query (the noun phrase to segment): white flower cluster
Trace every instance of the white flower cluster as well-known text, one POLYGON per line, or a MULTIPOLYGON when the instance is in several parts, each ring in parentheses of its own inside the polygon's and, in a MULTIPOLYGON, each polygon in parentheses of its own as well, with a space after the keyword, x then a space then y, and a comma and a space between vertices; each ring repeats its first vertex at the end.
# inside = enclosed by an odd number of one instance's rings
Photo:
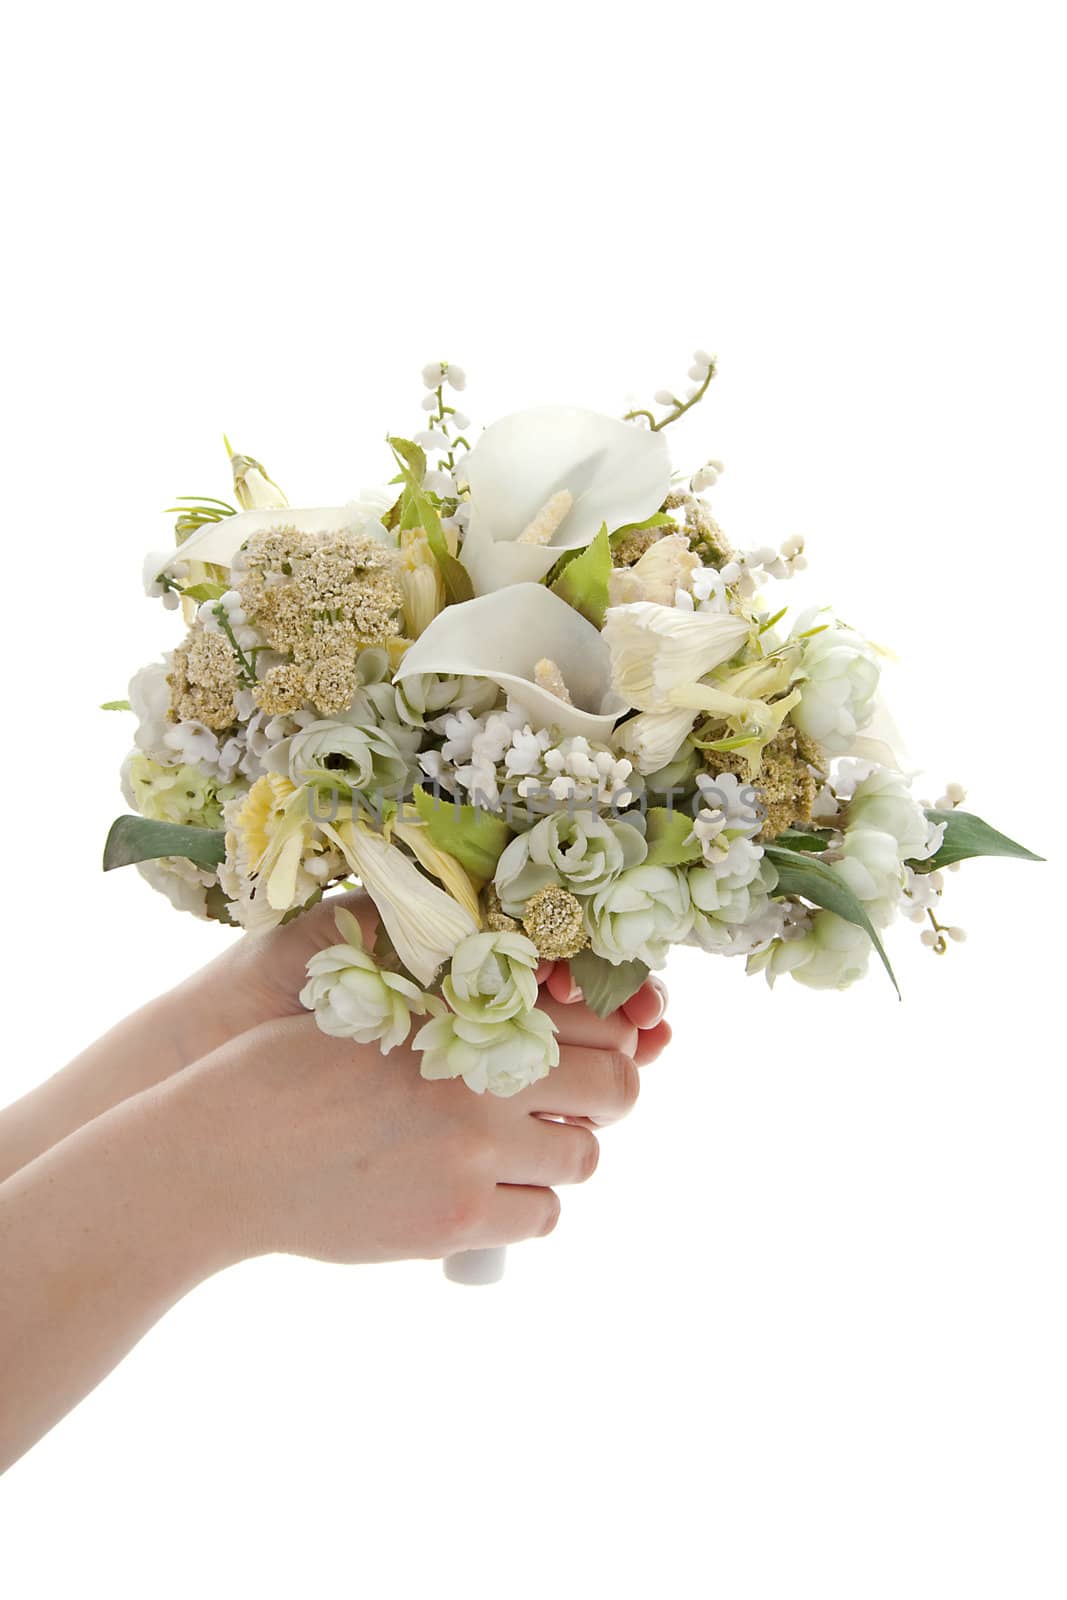
POLYGON ((539 961, 574 960, 616 998, 680 943, 748 959, 749 970, 819 988, 842 987, 865 972, 876 935, 900 915, 924 924, 923 941, 939 951, 963 933, 938 921, 942 862, 981 851, 1026 854, 970 815, 951 816, 964 794, 952 784, 933 808, 915 802, 879 715, 880 652, 827 610, 806 612, 782 634, 762 587, 807 565, 800 536, 734 554, 702 498, 724 470, 717 458, 675 475, 664 430, 703 398, 716 369, 710 353, 695 351, 685 388, 658 390, 652 405, 613 418, 572 406, 543 406, 496 421, 474 439, 457 401, 467 375, 450 361, 425 365, 422 423, 412 440, 392 438, 391 482, 337 506, 293 508, 259 462, 230 453, 234 500, 181 501, 174 549, 147 557, 144 587, 189 623, 186 639, 130 683, 135 745, 123 768, 125 854, 140 836, 143 874, 178 906, 257 930, 273 929, 355 878, 376 908, 382 943, 366 951, 357 922, 340 918, 341 942, 313 958, 303 998, 327 1031, 387 1050, 409 1046, 427 1077, 461 1077, 475 1090, 511 1095, 546 1073, 558 1057, 552 1024, 536 1002, 539 961), (161 822, 176 831, 165 837, 190 853, 155 861, 161 822), (464 804, 436 804, 437 787, 464 804))
MULTIPOLYGON (((911 794, 908 782, 901 774, 859 759, 840 761, 825 794, 820 818, 833 826, 820 860, 846 885, 876 928, 886 928, 902 908, 901 903, 919 880, 909 862, 921 862, 935 855, 943 840, 945 824, 931 822, 911 794)), ((764 971, 770 983, 784 972, 810 987, 844 988, 865 972, 872 944, 862 928, 825 909, 809 915, 802 911, 789 932, 750 961, 750 971, 764 971)))
POLYGON ((594 746, 582 735, 564 735, 554 728, 533 729, 524 710, 510 705, 503 710, 477 716, 464 708, 429 725, 442 736, 441 748, 421 753, 419 763, 426 776, 452 793, 461 792, 490 808, 500 805, 505 790, 527 803, 590 804, 614 808, 631 804, 637 784, 631 760, 604 746, 594 746))

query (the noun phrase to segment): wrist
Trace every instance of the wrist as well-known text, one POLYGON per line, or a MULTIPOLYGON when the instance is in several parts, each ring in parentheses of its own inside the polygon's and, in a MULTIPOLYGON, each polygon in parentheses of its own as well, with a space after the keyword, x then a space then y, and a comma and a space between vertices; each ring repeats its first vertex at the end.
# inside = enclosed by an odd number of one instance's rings
POLYGON ((163 1248, 167 1272, 188 1280, 188 1287, 251 1255, 240 1197, 241 1184, 235 1142, 231 1135, 227 1107, 212 1106, 202 1090, 210 1077, 195 1069, 158 1085, 117 1111, 129 1113, 129 1134, 141 1151, 141 1180, 148 1198, 148 1217, 163 1248))

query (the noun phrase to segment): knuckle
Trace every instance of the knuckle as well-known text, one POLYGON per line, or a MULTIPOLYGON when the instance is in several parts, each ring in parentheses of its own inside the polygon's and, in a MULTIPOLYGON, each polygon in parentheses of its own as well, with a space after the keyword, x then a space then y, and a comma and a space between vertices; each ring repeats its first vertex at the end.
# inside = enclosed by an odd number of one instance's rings
POLYGON ((446 1197, 441 1207, 440 1222, 443 1247, 449 1251, 457 1247, 463 1247, 477 1235, 484 1221, 487 1208, 486 1196, 480 1188, 472 1184, 456 1184, 446 1197))

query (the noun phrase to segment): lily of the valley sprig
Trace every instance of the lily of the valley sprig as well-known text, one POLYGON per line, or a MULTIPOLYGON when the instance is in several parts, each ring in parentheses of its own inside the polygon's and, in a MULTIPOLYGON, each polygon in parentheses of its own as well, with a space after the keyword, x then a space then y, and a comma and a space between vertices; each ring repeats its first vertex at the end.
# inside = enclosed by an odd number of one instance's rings
POLYGON ((227 447, 232 494, 178 499, 174 545, 146 559, 145 589, 184 617, 185 634, 129 685, 137 732, 122 775, 130 812, 111 829, 104 865, 132 863, 180 909, 258 931, 300 914, 339 886, 359 882, 378 910, 379 938, 369 950, 354 917, 338 911, 339 943, 312 959, 303 999, 329 1033, 418 1051, 425 1077, 461 1076, 472 1089, 510 1095, 548 1072, 558 1058, 552 1023, 537 1007, 538 962, 567 959, 590 1004, 603 1013, 621 1004, 680 942, 819 989, 844 988, 867 972, 872 953, 893 978, 883 932, 901 916, 924 924, 923 942, 941 954, 962 931, 940 917, 946 870, 978 854, 1037 858, 963 809, 957 784, 931 805, 914 798, 880 694, 880 651, 820 603, 792 617, 773 590, 805 569, 802 539, 738 550, 718 525, 709 500, 723 465, 711 455, 674 467, 665 434, 707 396, 715 359, 697 350, 683 394, 668 388, 617 418, 573 406, 538 406, 476 429, 455 402, 467 379, 454 363, 427 364, 422 425, 365 455, 381 481, 339 506, 294 505, 258 460, 227 447))

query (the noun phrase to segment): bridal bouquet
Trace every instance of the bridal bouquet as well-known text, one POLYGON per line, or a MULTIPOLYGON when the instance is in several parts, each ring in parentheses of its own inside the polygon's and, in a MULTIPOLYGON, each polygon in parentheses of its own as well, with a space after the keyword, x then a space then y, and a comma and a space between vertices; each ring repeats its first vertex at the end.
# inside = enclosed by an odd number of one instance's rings
POLYGON ((538 963, 566 959, 589 1005, 604 1015, 624 1002, 680 942, 746 961, 748 972, 839 990, 863 976, 873 955, 893 978, 882 933, 899 916, 924 924, 923 940, 940 953, 961 931, 940 921, 943 869, 978 854, 1037 858, 961 808, 957 785, 931 806, 913 798, 879 702, 879 649, 824 607, 789 618, 770 591, 805 565, 801 539, 748 551, 732 549, 708 505, 721 463, 674 472, 664 430, 705 396, 715 363, 697 351, 684 395, 667 392, 622 419, 555 405, 507 416, 476 434, 454 403, 466 380, 454 363, 426 367, 423 426, 411 438, 391 437, 390 482, 338 507, 294 508, 256 460, 230 452, 234 500, 185 498, 176 509, 176 547, 148 557, 146 590, 185 617, 185 637, 133 678, 128 699, 138 725, 121 779, 130 810, 110 831, 104 866, 132 863, 179 908, 257 931, 299 915, 335 886, 358 880, 379 912, 379 936, 367 949, 354 916, 338 911, 338 943, 312 958, 302 999, 328 1034, 416 1050, 425 1078, 462 1078, 473 1091, 511 1095, 548 1073, 559 1057, 551 1021, 536 1005, 538 963))

